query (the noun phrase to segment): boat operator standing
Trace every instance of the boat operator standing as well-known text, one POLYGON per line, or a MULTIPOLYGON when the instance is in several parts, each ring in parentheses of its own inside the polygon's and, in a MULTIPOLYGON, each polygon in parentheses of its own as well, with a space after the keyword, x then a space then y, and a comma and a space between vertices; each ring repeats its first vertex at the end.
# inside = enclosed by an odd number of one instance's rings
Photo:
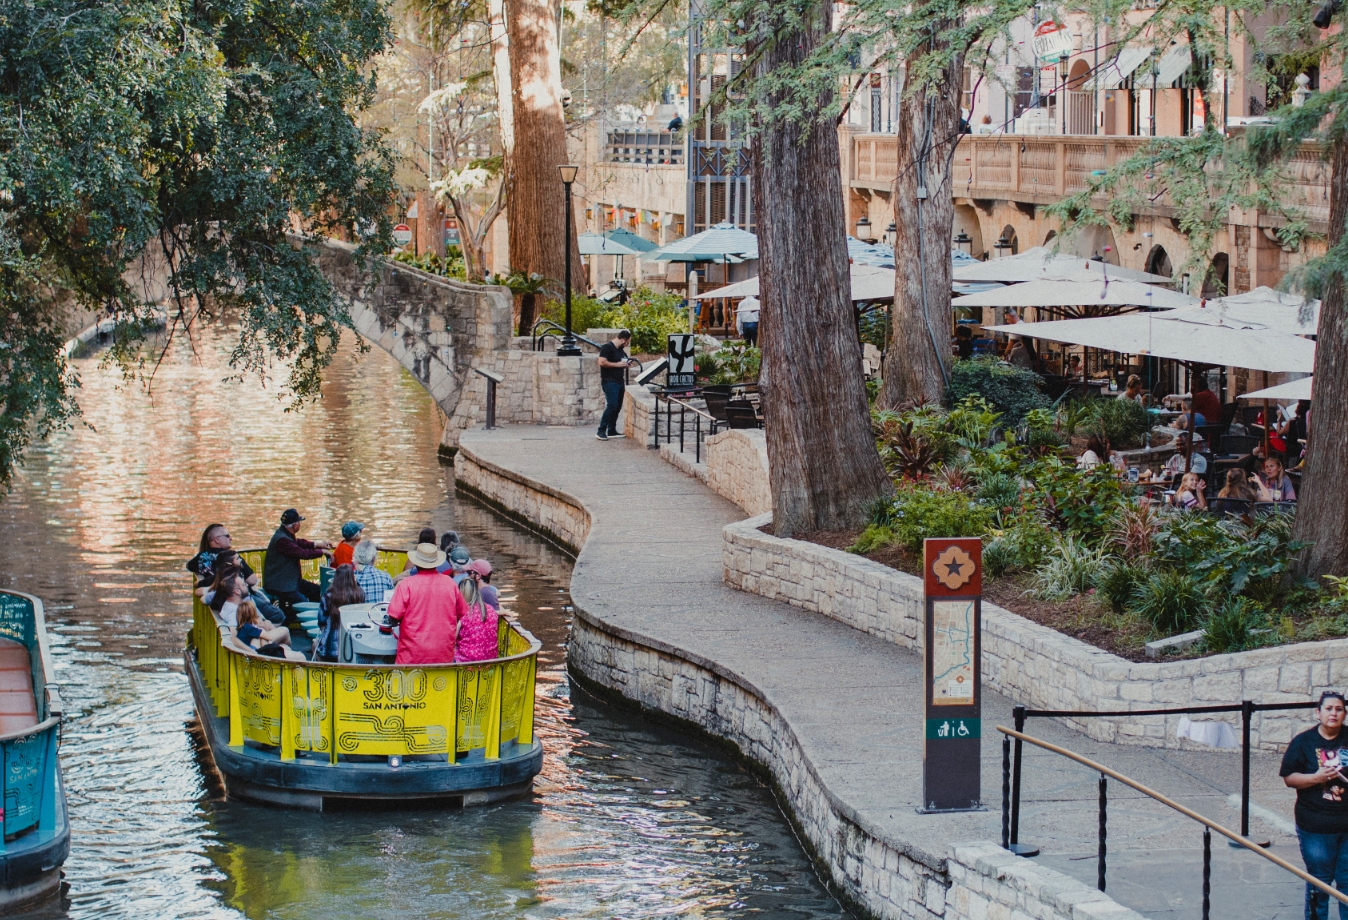
POLYGON ((300 561, 324 557, 324 551, 334 548, 330 542, 315 543, 297 536, 304 518, 292 507, 283 512, 279 526, 271 538, 266 552, 263 575, 264 588, 275 601, 289 612, 293 604, 307 601, 317 603, 320 597, 320 586, 302 579, 300 561))

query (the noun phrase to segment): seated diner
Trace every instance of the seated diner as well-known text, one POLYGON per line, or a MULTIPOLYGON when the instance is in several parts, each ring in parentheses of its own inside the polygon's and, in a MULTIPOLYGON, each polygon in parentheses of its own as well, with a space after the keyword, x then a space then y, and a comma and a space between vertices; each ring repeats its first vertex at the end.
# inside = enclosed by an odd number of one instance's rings
POLYGON ((1258 479, 1269 494, 1269 498, 1264 500, 1279 502, 1297 502, 1297 495, 1294 486, 1285 471, 1285 461, 1281 454, 1272 453, 1263 463, 1258 479))
POLYGON ((1185 510, 1206 510, 1207 504, 1204 492, 1207 484, 1194 472, 1184 474, 1179 487, 1171 497, 1170 502, 1174 507, 1185 510))

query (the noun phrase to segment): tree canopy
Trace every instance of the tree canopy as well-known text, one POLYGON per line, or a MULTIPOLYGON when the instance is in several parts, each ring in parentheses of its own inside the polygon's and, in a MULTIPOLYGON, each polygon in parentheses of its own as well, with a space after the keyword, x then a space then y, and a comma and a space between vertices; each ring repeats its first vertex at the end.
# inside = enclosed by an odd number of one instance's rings
POLYGON ((168 313, 167 341, 190 339, 195 324, 229 311, 240 320, 232 364, 241 373, 266 377, 275 359, 288 362, 287 388, 298 399, 313 397, 349 316, 333 288, 294 239, 311 235, 360 235, 363 253, 390 249, 388 210, 395 194, 392 161, 377 133, 360 128, 356 117, 372 100, 376 78, 371 63, 389 42, 389 24, 382 0, 0 0, 0 316, 0 486, 7 484, 24 445, 73 416, 77 383, 60 353, 68 307, 106 310, 120 318, 113 356, 133 372, 141 363, 138 337, 156 305, 168 313))

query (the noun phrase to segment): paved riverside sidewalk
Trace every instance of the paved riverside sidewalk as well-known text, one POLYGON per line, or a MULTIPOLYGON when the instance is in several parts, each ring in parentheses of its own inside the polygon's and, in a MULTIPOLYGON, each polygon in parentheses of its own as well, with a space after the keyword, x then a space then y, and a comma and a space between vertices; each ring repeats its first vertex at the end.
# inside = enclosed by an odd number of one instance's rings
MULTIPOLYGON (((880 832, 933 862, 946 856, 950 843, 1000 839, 1001 743, 995 725, 1010 725, 1013 701, 985 691, 982 784, 986 812, 931 816, 917 814, 922 778, 922 660, 918 655, 823 616, 728 588, 722 583, 721 528, 746 516, 738 508, 660 459, 657 453, 625 440, 597 441, 590 430, 514 426, 495 431, 464 431, 461 446, 471 454, 580 500, 592 514, 592 528, 572 574, 571 595, 582 609, 616 627, 717 662, 752 686, 786 718, 829 791, 880 832)), ((1198 917, 1201 903, 1201 826, 1112 780, 1108 788, 1108 894, 1149 917, 1198 917)), ((1094 886, 1096 879, 1098 775, 1056 755, 1027 746, 1020 838, 1044 849, 1037 861, 1094 886)), ((1239 828, 1239 816, 1229 797, 1240 790, 1239 752, 1161 750, 1093 741, 1048 720, 1032 720, 1027 731, 1104 764, 1229 827, 1239 828)), ((1302 916, 1303 883, 1252 853, 1234 850, 1213 835, 1213 917, 1286 918, 1302 916)), ((1260 753, 1253 758, 1254 835, 1273 839, 1273 852, 1301 866, 1291 822, 1292 796, 1277 777, 1278 757, 1260 753)))

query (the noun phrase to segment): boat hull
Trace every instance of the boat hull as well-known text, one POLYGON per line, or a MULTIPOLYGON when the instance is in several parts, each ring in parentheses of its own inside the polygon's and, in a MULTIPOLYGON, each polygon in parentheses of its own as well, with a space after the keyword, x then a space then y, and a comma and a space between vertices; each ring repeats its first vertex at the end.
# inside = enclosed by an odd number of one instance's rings
POLYGON ((410 758, 397 768, 372 757, 369 762, 330 764, 327 758, 298 757, 284 762, 275 752, 247 745, 229 746, 229 719, 216 716, 194 656, 189 649, 183 657, 207 750, 229 796, 274 805, 320 811, 349 802, 375 802, 393 806, 417 806, 430 802, 452 807, 485 804, 530 793, 534 777, 542 770, 542 744, 536 737, 529 745, 502 745, 499 759, 488 760, 478 754, 449 765, 443 758, 410 758))

